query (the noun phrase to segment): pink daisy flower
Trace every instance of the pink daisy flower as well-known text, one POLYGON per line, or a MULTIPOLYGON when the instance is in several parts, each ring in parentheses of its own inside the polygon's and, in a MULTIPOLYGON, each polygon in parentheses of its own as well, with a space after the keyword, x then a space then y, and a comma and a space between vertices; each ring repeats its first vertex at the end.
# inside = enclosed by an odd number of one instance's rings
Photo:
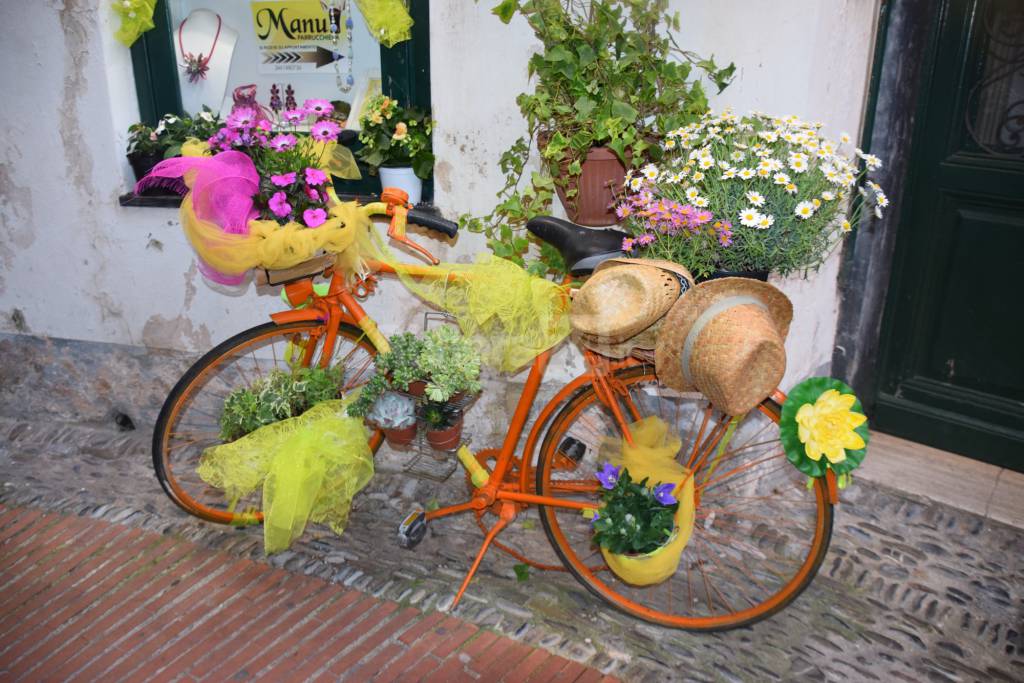
POLYGON ((333 112, 334 108, 330 102, 324 99, 307 99, 303 104, 303 108, 309 113, 314 114, 319 117, 326 116, 333 112))
POLYGON ((331 141, 336 139, 341 130, 340 125, 328 120, 324 120, 313 125, 310 130, 310 135, 318 141, 325 142, 331 141))
POLYGON ((318 208, 314 209, 306 209, 303 214, 303 219, 306 225, 311 228, 315 228, 320 226, 326 221, 327 215, 326 211, 323 209, 318 208))
POLYGON ((243 107, 235 110, 226 118, 226 125, 230 128, 235 129, 252 127, 256 121, 256 113, 251 107, 243 107))
POLYGON ((296 181, 297 175, 295 171, 287 174, 275 175, 271 176, 271 181, 275 186, 282 187, 286 187, 292 184, 296 181))
POLYGON ((294 125, 304 122, 308 115, 306 111, 301 109, 290 109, 282 112, 281 116, 287 123, 294 125))
POLYGON ((278 134, 269 140, 269 146, 276 151, 281 152, 291 150, 297 143, 297 139, 294 135, 288 134, 278 134))
POLYGON ((261 119, 256 122, 255 127, 265 132, 270 132, 272 128, 272 125, 270 121, 266 119, 261 119))

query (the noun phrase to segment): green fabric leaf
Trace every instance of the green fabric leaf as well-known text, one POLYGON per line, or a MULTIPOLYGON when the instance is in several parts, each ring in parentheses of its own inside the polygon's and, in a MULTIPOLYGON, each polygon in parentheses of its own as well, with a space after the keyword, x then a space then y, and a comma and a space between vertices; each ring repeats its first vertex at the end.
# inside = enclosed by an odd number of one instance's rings
POLYGON ((518 563, 513 566, 513 568, 518 582, 524 582, 528 580, 530 575, 529 572, 529 565, 522 563, 518 563))

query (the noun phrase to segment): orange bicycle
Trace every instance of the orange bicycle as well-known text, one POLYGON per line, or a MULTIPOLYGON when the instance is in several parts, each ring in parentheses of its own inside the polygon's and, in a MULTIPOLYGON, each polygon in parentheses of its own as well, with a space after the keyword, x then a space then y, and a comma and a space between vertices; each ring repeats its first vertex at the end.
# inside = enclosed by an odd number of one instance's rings
MULTIPOLYGON (((659 383, 653 364, 633 358, 614 361, 586 351, 587 371, 564 385, 540 411, 527 432, 527 423, 551 354, 550 349, 535 358, 500 448, 459 453, 464 466, 475 471, 467 500, 424 513, 426 523, 457 513, 473 512, 486 535, 455 598, 458 603, 488 549, 494 545, 535 568, 568 570, 591 591, 627 614, 666 626, 696 630, 721 630, 750 624, 780 611, 807 587, 824 559, 831 535, 833 493, 823 477, 810 484, 787 460, 780 443, 778 425, 784 394, 778 391, 739 421, 716 409, 702 394, 672 391, 659 383), (693 473, 697 520, 676 574, 654 587, 634 587, 610 572, 592 541, 591 524, 580 512, 598 508, 599 445, 609 437, 629 439, 629 423, 656 415, 673 427, 683 440, 677 459, 693 473), (535 506, 544 529, 563 566, 550 566, 525 556, 495 539, 518 515, 535 506)), ((234 389, 294 360, 286 358, 296 347, 302 349, 302 365, 343 368, 343 391, 350 391, 369 380, 380 334, 356 298, 372 292, 365 279, 350 287, 345 274, 321 263, 316 269, 297 268, 283 278, 287 298, 294 303, 309 301, 308 306, 271 315, 272 321, 229 338, 199 359, 170 392, 157 421, 153 443, 154 469, 166 493, 187 512, 210 521, 232 524, 259 523, 260 514, 235 510, 259 509, 258 495, 229 509, 223 495, 200 479, 195 470, 204 449, 219 444, 218 418, 224 399, 234 389), (330 278, 326 294, 313 289, 313 278, 321 274, 330 278)), ((546 217, 531 227, 572 258, 574 274, 586 274, 618 238, 611 234, 585 245, 574 237, 575 226, 546 217)), ((390 235, 437 262, 426 250, 405 238, 405 221, 454 235, 455 224, 406 208, 399 198, 365 205, 365 214, 392 216, 390 235)), ((370 262, 373 273, 396 273, 393 264, 370 262)), ((430 278, 431 269, 409 266, 409 274, 430 278)), ((375 453, 383 438, 376 430, 369 443, 375 453)))

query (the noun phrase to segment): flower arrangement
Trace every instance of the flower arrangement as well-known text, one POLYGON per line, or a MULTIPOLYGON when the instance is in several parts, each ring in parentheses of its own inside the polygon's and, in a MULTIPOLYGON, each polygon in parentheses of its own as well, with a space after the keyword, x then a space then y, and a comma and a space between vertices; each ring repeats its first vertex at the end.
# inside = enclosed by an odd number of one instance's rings
POLYGON ((680 504, 673 495, 674 483, 665 483, 650 487, 646 478, 639 482, 632 481, 628 470, 623 467, 615 467, 606 462, 596 476, 604 490, 601 494, 602 507, 593 514, 594 543, 614 554, 644 554, 653 552, 669 542, 675 528, 675 515, 680 504))
POLYGON ((434 161, 431 145, 432 121, 427 114, 418 109, 401 107, 396 99, 380 94, 367 103, 359 120, 361 129, 359 137, 364 146, 358 152, 359 158, 375 172, 380 166, 411 166, 418 178, 427 179, 431 175, 434 161))
POLYGON ((221 440, 231 442, 265 425, 300 415, 318 403, 338 397, 342 381, 342 367, 333 368, 299 368, 291 372, 276 370, 255 381, 249 386, 237 388, 226 397, 219 421, 221 440))
POLYGON ((336 140, 342 128, 330 118, 334 108, 328 100, 308 99, 301 108, 284 110, 277 125, 262 116, 261 112, 250 107, 238 107, 226 118, 225 125, 208 139, 209 148, 218 151, 234 150, 244 152, 252 159, 260 178, 259 189, 255 199, 260 218, 275 221, 282 225, 295 221, 309 228, 316 228, 328 221, 329 175, 322 170, 326 160, 325 144, 336 140), (309 134, 299 132, 299 127, 309 124, 309 134))
POLYGON ((166 114, 154 128, 140 122, 129 127, 126 152, 140 179, 157 161, 182 155, 188 148, 190 142, 205 141, 222 126, 220 117, 205 106, 201 111, 192 116, 180 116, 173 114, 166 114))
POLYGON ((790 391, 780 417, 780 439, 788 459, 797 469, 811 477, 824 476, 829 469, 838 475, 840 487, 844 486, 850 473, 863 462, 869 438, 867 419, 859 401, 851 388, 840 380, 824 377, 815 377, 802 381, 790 391))
POLYGON ((782 275, 819 266, 867 207, 879 218, 889 201, 879 185, 865 178, 868 172, 881 168, 881 159, 858 149, 844 156, 842 149, 851 139, 844 133, 838 143, 820 135, 821 123, 807 123, 794 116, 776 117, 755 111, 744 118, 727 111, 718 115, 708 111, 699 121, 669 131, 662 142, 663 158, 628 174, 626 192, 616 211, 633 236, 624 241, 623 249, 632 254, 684 263, 697 277, 706 277, 714 271, 774 271, 782 275), (851 208, 850 201, 855 191, 860 195, 851 208))

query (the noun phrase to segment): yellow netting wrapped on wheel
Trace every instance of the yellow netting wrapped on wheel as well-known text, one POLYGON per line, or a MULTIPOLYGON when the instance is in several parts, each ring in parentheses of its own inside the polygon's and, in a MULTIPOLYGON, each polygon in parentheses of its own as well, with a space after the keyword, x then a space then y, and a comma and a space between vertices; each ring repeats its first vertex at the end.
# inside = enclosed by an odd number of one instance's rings
POLYGON ((308 521, 327 524, 340 535, 347 523, 352 497, 367 484, 373 475, 373 460, 362 420, 346 416, 345 408, 349 399, 321 402, 302 415, 264 426, 233 442, 209 448, 202 454, 198 473, 205 482, 224 491, 231 505, 263 486, 263 503, 265 552, 271 554, 287 549, 302 533, 308 521))
POLYGON ((372 36, 384 46, 390 48, 395 44, 410 39, 413 22, 403 0, 355 0, 358 7, 366 22, 372 36))

